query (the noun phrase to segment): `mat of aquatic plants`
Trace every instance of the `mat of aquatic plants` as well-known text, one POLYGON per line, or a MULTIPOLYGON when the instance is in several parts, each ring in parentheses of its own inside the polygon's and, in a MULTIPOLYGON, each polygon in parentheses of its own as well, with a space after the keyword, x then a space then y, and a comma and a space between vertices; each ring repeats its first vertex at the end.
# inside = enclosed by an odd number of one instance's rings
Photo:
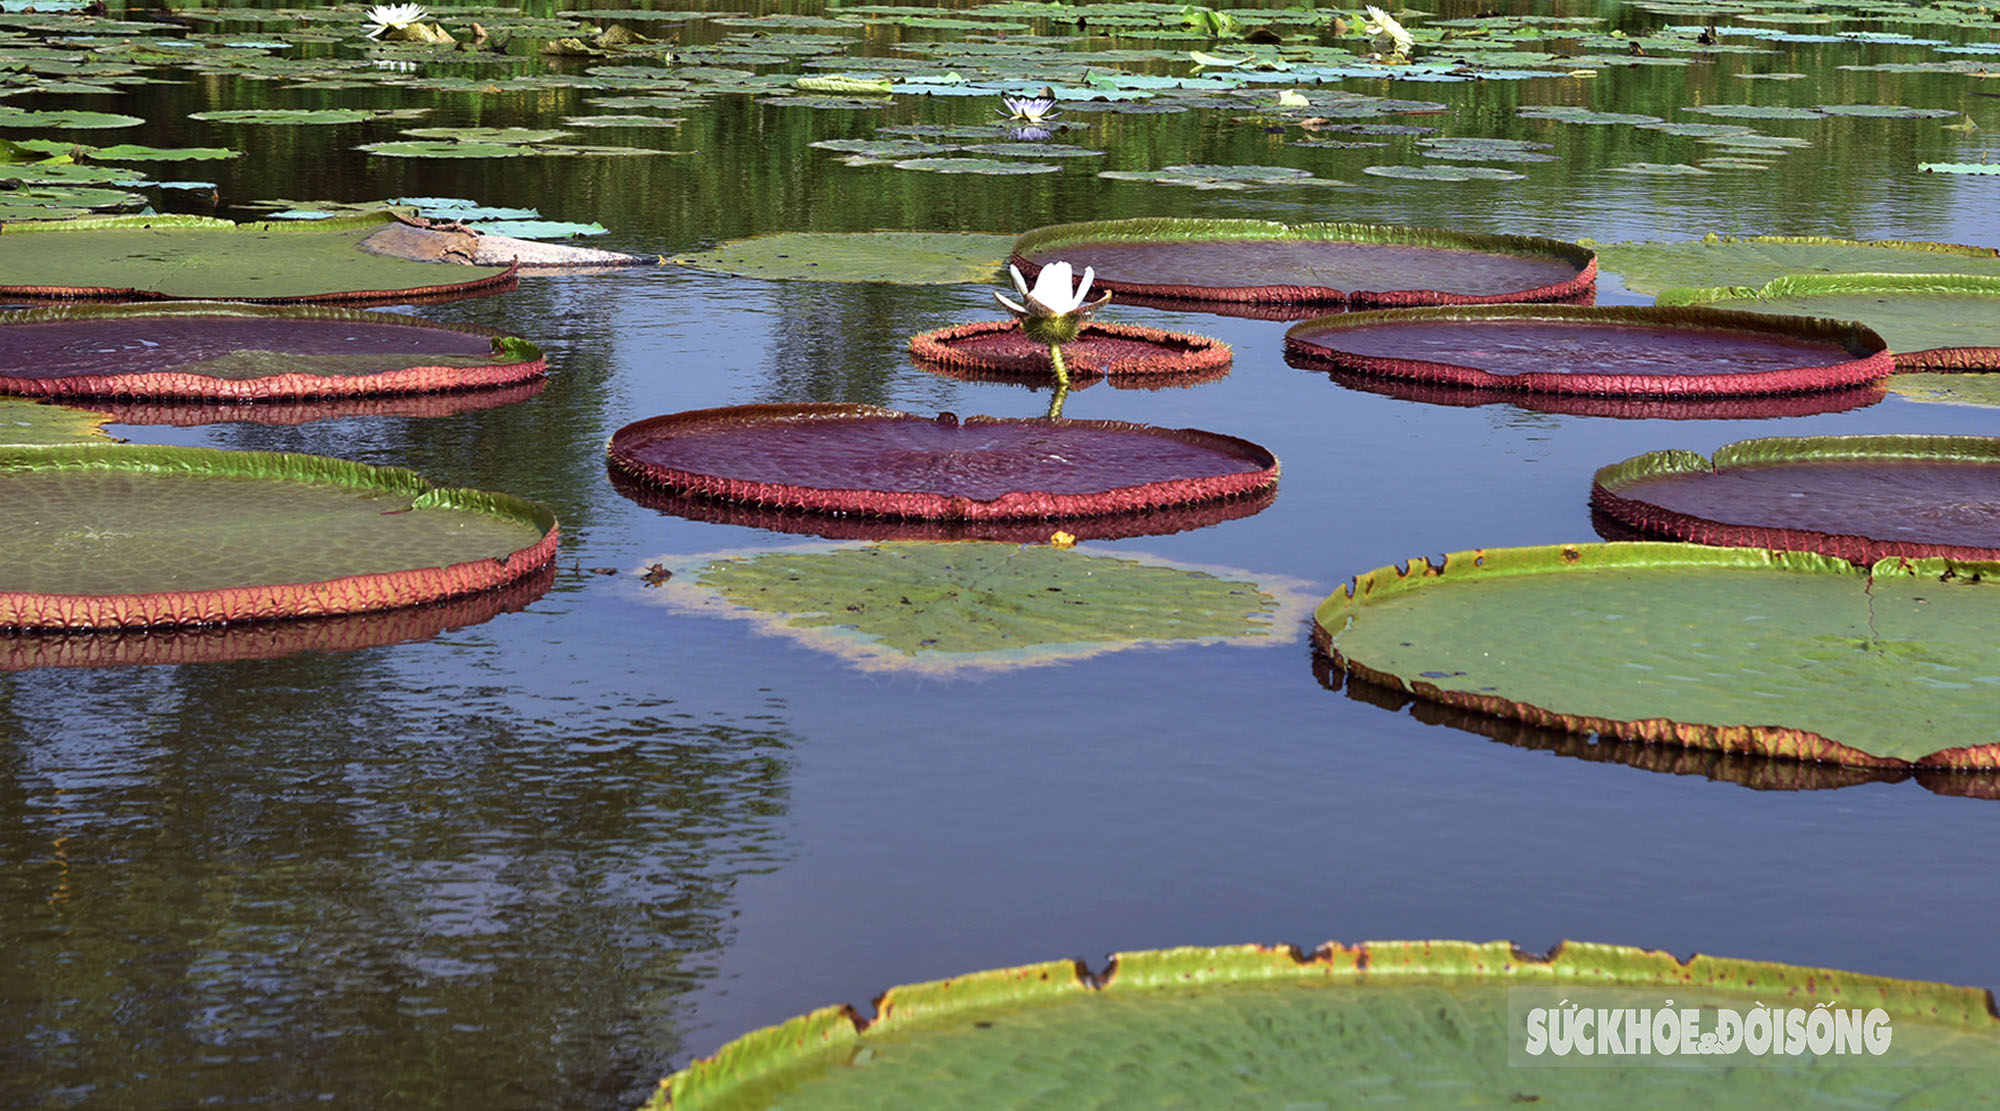
POLYGON ((434 487, 413 472, 314 456, 155 446, 102 445, 0 448, 0 494, 17 515, 0 544, 0 628, 114 628, 221 623, 390 609, 496 587, 536 571, 553 557, 558 532, 548 509, 507 495, 434 487))
POLYGON ((1940 559, 1886 559, 1868 567, 1816 553, 1658 543, 1611 543, 1469 550, 1366 571, 1327 599, 1315 613, 1315 642, 1353 674, 1442 703, 1586 734, 1863 766, 2000 767, 2000 732, 1985 692, 2000 679, 2000 653, 1989 633, 2000 614, 2000 564, 1940 559))
POLYGON ((1593 287, 1597 263, 1588 249, 1549 238, 1473 234, 1435 229, 1335 223, 1282 224, 1274 221, 1153 218, 1048 226, 1024 234, 1014 245, 1011 260, 1032 278, 1043 264, 1059 260, 1094 268, 1099 288, 1142 296, 1191 301, 1300 303, 1368 307, 1564 300, 1587 293, 1593 287))
POLYGON ((1763 438, 1724 445, 1710 458, 1685 450, 1651 452, 1598 470, 1592 488, 1592 504, 1616 519, 1653 536, 1716 545, 1757 546, 1815 551, 1866 565, 1894 556, 2000 561, 2000 438, 1957 436, 1832 436, 1763 438))
POLYGON ((1297 584, 1281 577, 1251 578, 1248 573, 1088 552, 1063 545, 978 542, 887 541, 875 543, 724 553, 650 564, 642 574, 650 600, 754 621, 763 629, 845 657, 871 670, 993 671, 1051 664, 1142 646, 1290 643, 1300 610, 1297 584))
POLYGON ((1247 441, 1197 430, 1153 428, 1124 422, 918 415, 870 406, 819 404, 741 406, 670 414, 630 424, 613 435, 608 454, 613 467, 660 486, 728 501, 829 512, 940 519, 1057 518, 1132 511, 1240 496, 1275 484, 1279 463, 1268 451, 1247 441))
POLYGON ((1800 315, 1860 321, 1885 338, 1899 371, 2000 371, 2000 275, 1818 274, 1779 277, 1759 287, 1739 286, 1665 289, 1655 301, 1661 305, 1694 305, 1784 315, 1800 315))
POLYGON ((1738 396, 1849 388, 1888 377, 1894 366, 1883 339, 1861 325, 1833 320, 1652 307, 1482 306, 1415 309, 1333 315, 1295 324, 1284 336, 1288 357, 1298 364, 1455 387, 1565 394, 1695 396, 1738 396))
POLYGON ((1766 962, 1570 942, 1541 957, 1504 942, 1326 942, 1308 954, 1287 946, 1194 947, 1114 954, 1100 975, 1076 960, 1058 960, 893 987, 877 999, 872 1019, 845 1005, 829 1006, 745 1035, 662 1081, 647 1111, 723 1111, 784 1106, 835 1109, 894 1106, 1002 1109, 1056 1106, 1341 1106, 1388 1102, 1435 1106, 1441 1093, 1558 1106, 1632 1102, 1752 1109, 1795 1100, 1866 1098, 1946 1107, 1983 1099, 1982 1073, 2000 1062, 2000 1027, 1979 990, 1766 962), (1793 1017, 1810 1024, 1815 1052, 1791 1053, 1785 1026, 1793 1017), (1673 1067, 1685 1021, 1697 1023, 1686 1065, 1673 1067), (1612 1008, 1622 1009, 1612 1034, 1594 1027, 1612 1008), (1663 1012, 1673 1020, 1671 1037, 1654 1020, 1663 1012), (1623 1028, 1644 1013, 1643 1031, 1623 1028))
POLYGON ((0 296, 112 300, 220 300, 271 303, 298 302, 406 302, 413 299, 445 298, 504 288, 515 280, 509 267, 444 267, 371 252, 367 240, 399 224, 394 214, 385 212, 305 223, 279 221, 238 225, 199 216, 128 216, 11 224, 0 238, 0 296))
POLYGON ((482 326, 431 322, 405 315, 311 305, 274 307, 193 302, 132 305, 75 305, 0 315, 0 392, 26 395, 171 399, 272 400, 460 390, 508 386, 541 377, 546 365, 541 351, 525 339, 482 326))
MULTIPOLYGON (((1229 346, 1208 337, 1139 326, 1092 321, 1084 323, 1076 339, 1060 347, 1069 375, 1081 378, 1108 377, 1114 379, 1170 379, 1184 383, 1213 380, 1226 374, 1232 355, 1229 346)), ((1015 319, 956 325, 912 336, 909 351, 918 362, 955 376, 990 375, 1012 380, 1054 381, 1054 368, 1048 345, 1028 339, 1015 319)))

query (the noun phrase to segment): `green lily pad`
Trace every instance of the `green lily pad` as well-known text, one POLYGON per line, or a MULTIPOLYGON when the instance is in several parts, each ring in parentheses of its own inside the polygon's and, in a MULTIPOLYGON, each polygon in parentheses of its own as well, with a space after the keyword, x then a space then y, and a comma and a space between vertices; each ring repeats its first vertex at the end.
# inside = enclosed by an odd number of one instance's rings
POLYGON ((1837 557, 1806 553, 1674 544, 1618 543, 1476 550, 1369 571, 1322 604, 1315 617, 1318 642, 1350 671, 1448 705, 1600 736, 1864 766, 2000 767, 2000 725, 1991 712, 1993 691, 2000 688, 2000 646, 1990 634, 2000 615, 2000 565, 1941 560, 1886 560, 1864 569, 1837 557))
POLYGON ((102 112, 59 110, 39 111, 0 105, 0 128, 32 128, 45 130, 64 129, 111 129, 138 126, 147 121, 139 117, 102 112))
POLYGON ((1501 181, 1522 180, 1526 175, 1496 167, 1444 165, 1406 166, 1398 165, 1365 166, 1362 172, 1375 176, 1412 180, 1446 181, 1495 180, 1501 181))
POLYGON ((1634 162, 1608 168, 1614 172, 1645 176, 1698 176, 1705 175, 1710 172, 1691 164, 1670 164, 1643 162, 1634 162))
POLYGON ((1101 171, 1097 176, 1109 179, 1184 186, 1202 190, 1223 190, 1236 191, 1267 187, 1292 186, 1346 187, 1347 183, 1318 177, 1308 170, 1279 166, 1191 164, 1169 166, 1147 171, 1101 171))
POLYGON ((1937 108, 1920 108, 1898 105, 1874 104, 1829 104, 1819 106, 1819 110, 1829 116, 1844 117, 1908 119, 1929 118, 1949 118, 1960 114, 1958 110, 1937 108))
POLYGON ((261 108, 204 111, 190 114, 191 119, 222 123, 290 125, 323 125, 359 123, 379 119, 413 118, 424 114, 429 109, 400 109, 384 110, 349 108, 303 109, 261 108))
POLYGON ((2000 408, 2000 373, 1947 373, 1913 372, 1894 375, 1887 384, 1890 391, 1910 401, 1990 408, 2000 408))
POLYGON ((528 145, 488 142, 440 140, 392 140, 360 145, 354 149, 388 157, 431 158, 467 158, 534 157, 546 153, 543 148, 528 145))
POLYGON ((120 144, 84 149, 83 155, 93 160, 111 162, 134 161, 163 161, 224 160, 242 157, 244 152, 229 148, 161 148, 132 144, 120 144))
POLYGON ((1825 118, 1825 114, 1816 108, 1803 107, 1741 104, 1710 104, 1689 106, 1683 110, 1700 114, 1731 118, 1798 120, 1825 118))
POLYGON ((370 253, 359 246, 372 235, 398 223, 390 212, 299 223, 282 222, 235 225, 209 218, 165 216, 110 217, 45 225, 11 225, 0 239, 0 293, 34 296, 128 297, 134 293, 159 298, 265 301, 382 301, 459 294, 511 280, 510 271, 499 267, 440 268, 435 265, 370 253))
POLYGON ((1054 164, 1011 161, 988 158, 945 157, 924 157, 900 160, 891 164, 896 168, 950 174, 969 174, 993 176, 1016 176, 1058 172, 1062 168, 1054 164))
POLYGON ((2000 163, 1938 163, 1924 162, 1919 164, 1918 169, 1923 172, 1962 175, 2000 175, 2000 163))
POLYGON ((1145 645, 1288 642, 1297 595, 1292 585, 1261 584, 1230 572, 1053 548, 973 541, 949 543, 919 541, 759 550, 678 560, 673 577, 647 597, 756 621, 762 628, 853 659, 863 667, 936 671, 1005 669, 1046 664, 1145 645))
POLYGON ((1962 274, 2000 276, 2000 251, 1986 247, 1903 241, 1857 241, 1825 237, 1768 236, 1743 238, 1710 236, 1697 240, 1674 242, 1599 243, 1582 241, 1597 251, 1601 271, 1622 276, 1627 289, 1652 295, 1672 286, 1758 285, 1788 274, 1837 273, 1962 274))
POLYGON ((0 557, 10 569, 0 599, 0 626, 20 628, 92 628, 190 624, 387 609, 495 587, 524 576, 553 559, 557 524, 548 509, 507 495, 435 488, 412 472, 313 456, 158 446, 92 444, 0 449, 0 481, 10 502, 38 505, 38 513, 20 516, 0 539, 0 557))
POLYGON ((996 1111, 1033 1107, 1148 1108, 1178 1107, 1291 1108, 1537 1104, 1557 1107, 1698 1106, 1735 1111, 1842 1101, 1856 1091, 1884 1104, 1944 1107, 1977 1103, 2000 1048, 1983 990, 1770 963, 1695 955, 1684 963, 1662 951, 1570 942, 1539 958, 1503 942, 1420 941, 1324 945, 1309 954, 1284 946, 1195 947, 1115 954, 1101 978, 1069 959, 890 988, 867 1020, 847 1006, 830 1006, 744 1036, 665 1080, 643 1111, 733 1111, 756 1108, 944 1107, 996 1111), (1752 1056, 1746 1036, 1732 1055, 1674 1063, 1676 1046, 1651 1020, 1696 1011, 1706 1031, 1759 1010, 1784 1017, 1833 1008, 1854 1021, 1879 1007, 1892 1032, 1883 1056, 1783 1055, 1752 1056), (1614 1041, 1627 1060, 1600 1057, 1601 1030, 1592 1055, 1555 1055, 1557 1020, 1563 1007, 1605 1009, 1644 1011, 1648 1038, 1614 1041))
POLYGON ((1660 117, 1634 113, 1603 112, 1572 106, 1545 105, 1541 106, 1522 106, 1515 111, 1520 118, 1552 120, 1565 123, 1595 125, 1639 125, 1664 122, 1660 117))
POLYGON ((2000 370, 2000 275, 1823 274, 1782 276, 1759 288, 1733 286, 1667 289, 1656 298, 1660 305, 1709 305, 1719 308, 1861 321, 1882 335, 1895 354, 1898 369, 2000 370))
POLYGON ((660 128, 677 127, 685 122, 683 118, 652 115, 608 115, 564 117, 565 126, 598 128, 605 127, 627 127, 660 128))
POLYGON ((99 442, 108 440, 102 426, 112 419, 110 415, 20 398, 0 397, 0 445, 36 445, 99 442))
POLYGON ((673 258, 675 264, 755 278, 877 282, 904 284, 954 284, 989 282, 997 279, 1014 240, 1009 236, 957 233, 889 231, 858 233, 782 233, 726 242, 706 250, 673 258))

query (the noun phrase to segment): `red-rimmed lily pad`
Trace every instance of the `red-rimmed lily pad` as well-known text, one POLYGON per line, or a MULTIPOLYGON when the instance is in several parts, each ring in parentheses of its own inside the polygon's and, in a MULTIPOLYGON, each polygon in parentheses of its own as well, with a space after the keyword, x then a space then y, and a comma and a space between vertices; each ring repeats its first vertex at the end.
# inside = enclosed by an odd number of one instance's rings
MULTIPOLYGON (((1076 339, 1061 346, 1066 366, 1071 376, 1148 379, 1209 380, 1225 376, 1233 355, 1228 345, 1208 337, 1124 324, 1085 322, 1076 339)), ((1017 319, 957 325, 912 336, 909 346, 912 357, 947 371, 980 372, 1052 382, 1055 374, 1047 345, 1026 338, 1017 319)))
POLYGON ((109 423, 190 427, 226 423, 293 425, 356 417, 429 419, 454 416, 525 402, 541 393, 547 382, 543 377, 505 386, 434 393, 418 393, 293 400, 151 400, 97 399, 89 403, 105 415, 109 423))
POLYGON ((1315 642, 1350 673, 1433 701, 1573 732, 1766 756, 1880 767, 2000 768, 2000 719, 1992 714, 1991 690, 2000 683, 2000 650, 1991 633, 2000 619, 2000 564, 1933 559, 1890 559, 1865 567, 1818 553, 1662 543, 1608 543, 1475 550, 1368 571, 1325 601, 1316 612, 1315 642))
POLYGON ((1705 544, 1780 548, 1819 552, 1866 565, 1894 556, 2000 561, 2000 437, 1906 436, 1775 437, 1725 444, 1711 459, 1690 451, 1655 451, 1598 470, 1593 485, 1592 504, 1612 517, 1653 536, 1705 544))
POLYGON ((1883 339, 1859 324, 1808 318, 1655 307, 1481 306, 1414 309, 1326 316, 1295 325, 1286 333, 1287 356, 1298 362, 1356 373, 1489 390, 1609 396, 1715 397, 1779 394, 1852 387, 1886 378, 1894 368, 1883 339))
POLYGON ((1267 450, 1243 440, 1196 430, 1167 430, 1123 422, 957 417, 949 413, 933 418, 865 405, 827 404, 749 405, 670 414, 630 424, 613 435, 608 452, 612 466, 664 488, 734 502, 836 513, 956 520, 1060 518, 1126 512, 1247 495, 1276 484, 1279 463, 1267 450))
POLYGON ((77 305, 0 315, 0 392, 33 396, 180 399, 276 400, 489 388, 538 378, 545 372, 542 352, 526 340, 477 325, 438 323, 407 316, 310 305, 275 307, 188 302, 138 305, 77 305))
POLYGON ((156 446, 94 444, 0 449, 0 491, 17 510, 0 546, 0 628, 91 629, 213 624, 387 610, 490 589, 524 577, 552 560, 557 540, 556 520, 546 508, 509 495, 435 487, 410 471, 313 456, 156 446))
POLYGON ((663 559, 643 569, 644 597, 680 609, 753 621, 760 629, 848 659, 865 669, 950 674, 986 672, 1060 663, 1133 648, 1204 644, 1270 646, 1291 643, 1308 598, 1297 581, 1222 568, 1207 568, 1122 553, 1116 557, 1064 546, 920 540, 748 550, 663 559))
POLYGON ((442 633, 488 621, 501 614, 521 610, 548 592, 556 577, 556 564, 552 561, 521 578, 492 590, 384 612, 240 624, 113 630, 0 631, 0 672, 46 667, 126 667, 138 665, 201 664, 254 659, 273 659, 308 653, 329 654, 424 640, 442 633))
POLYGON ((708 497, 666 489, 635 479, 614 467, 608 471, 613 487, 637 504, 667 514, 692 520, 840 540, 877 541, 989 541, 1020 544, 1045 544, 1059 528, 1078 541, 1108 540, 1172 534, 1204 528, 1257 514, 1270 506, 1277 496, 1275 486, 1228 499, 1125 513, 1105 514, 1053 522, 1033 519, 938 520, 857 516, 719 501, 708 497))
POLYGON ((1882 382, 1810 393, 1745 396, 1610 396, 1502 391, 1482 387, 1387 377, 1342 369, 1290 354, 1285 357, 1291 365, 1323 374, 1347 389, 1419 403, 1466 408, 1502 404, 1530 411, 1613 419, 1706 420, 1765 420, 1843 412, 1878 404, 1891 392, 1882 382))
POLYGON ((1538 957, 1510 944, 1430 941, 1328 942, 1310 953, 1285 945, 1194 947, 1115 954, 1100 975, 1077 960, 1058 960, 894 987, 877 999, 873 1019, 848 1006, 830 1006, 748 1034, 663 1080, 646 1111, 731 1111, 754 1108, 948 1107, 984 1111, 1037 1107, 1355 1107, 1386 1103, 1408 1106, 1703 1107, 1736 1110, 1836 1102, 1865 1091, 1869 1103, 1965 1107, 1985 1100, 1987 1075, 2000 1059, 2000 1027, 1986 991, 1817 968, 1573 942, 1538 957), (1818 1053, 1771 1053, 1770 1019, 1816 1012, 1851 1023, 1856 1044, 1821 1042, 1818 1053), (1618 1059, 1554 1052, 1573 1045, 1559 1022, 1564 1008, 1619 1009, 1618 1059), (1740 1022, 1729 1051, 1675 1063, 1682 1016, 1692 1011, 1714 1035, 1726 1009, 1740 1022), (1880 1010, 1877 1024, 1893 1030, 1876 1057, 1859 1040, 1865 1015, 1880 1010), (1753 1011, 1763 1020, 1760 1054, 1753 1011))
POLYGON ((92 300, 217 300, 262 303, 307 302, 385 303, 464 296, 511 287, 517 278, 514 266, 450 268, 372 253, 363 244, 386 228, 402 226, 395 214, 386 211, 357 217, 339 217, 306 223, 284 221, 231 225, 213 220, 154 216, 107 217, 8 226, 0 241, 0 296, 92 300))
POLYGON ((2000 275, 1920 274, 1815 274, 1779 276, 1761 287, 1727 286, 1665 289, 1656 300, 1659 305, 1699 305, 1756 312, 1860 320, 1882 335, 1892 350, 1897 370, 1942 372, 2000 370, 2000 275))
POLYGON ((1050 226, 1027 233, 1014 244, 1012 260, 1031 278, 1045 262, 1060 260, 1095 268, 1098 287, 1124 293, 1192 301, 1307 303, 1335 306, 1395 306, 1552 301, 1574 297, 1594 289, 1596 261, 1589 249, 1540 237, 1483 235, 1432 229, 1338 223, 1286 224, 1259 220, 1144 218, 1050 226))

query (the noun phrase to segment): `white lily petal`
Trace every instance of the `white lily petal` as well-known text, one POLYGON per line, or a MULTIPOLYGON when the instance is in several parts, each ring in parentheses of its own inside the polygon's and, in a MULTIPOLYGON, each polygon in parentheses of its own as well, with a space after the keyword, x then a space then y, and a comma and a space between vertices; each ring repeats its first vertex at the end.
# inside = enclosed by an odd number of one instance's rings
POLYGON ((1030 297, 1030 288, 1017 265, 1010 263, 1009 270, 1017 290, 1024 298, 1030 297))
POLYGON ((1086 301, 1088 292, 1094 279, 1094 268, 1086 266, 1081 280, 1075 292, 1075 307, 1079 307, 1086 301))
POLYGON ((994 296, 998 302, 1018 316, 1025 316, 1030 315, 1028 308, 1013 301, 998 291, 994 291, 994 296))
POLYGON ((1033 291, 1028 295, 1031 302, 1048 315, 1061 315, 1073 310, 1075 306, 1071 301, 1072 267, 1067 261, 1057 261, 1046 264, 1038 274, 1033 291))

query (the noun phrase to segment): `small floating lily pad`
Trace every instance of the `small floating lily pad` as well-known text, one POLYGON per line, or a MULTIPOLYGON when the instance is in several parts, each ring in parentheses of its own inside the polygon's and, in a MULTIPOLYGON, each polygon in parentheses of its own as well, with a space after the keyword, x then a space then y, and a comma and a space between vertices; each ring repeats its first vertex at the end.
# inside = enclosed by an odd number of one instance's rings
POLYGON ((1757 288, 1738 286, 1667 289, 1657 297, 1660 305, 1700 305, 1764 313, 1860 320, 1884 337, 1894 354, 1897 370, 2000 370, 2000 275, 1821 274, 1783 276, 1757 288))
POLYGON ((1858 241, 1825 237, 1762 236, 1745 238, 1709 236, 1696 240, 1673 242, 1597 243, 1587 240, 1583 244, 1596 249, 1602 270, 1619 275, 1629 290, 1650 295, 1675 286, 1759 285, 1785 275, 1821 273, 1972 274, 2000 277, 2000 251, 1987 247, 1908 241, 1858 241))
POLYGON ((1991 712, 1993 688, 2000 683, 2000 645, 1991 634, 2000 618, 2000 564, 1931 559, 1881 561, 1868 568, 1816 553, 1658 543, 1615 543, 1473 550, 1367 572, 1323 603, 1316 615, 1315 640, 1350 672, 1436 702, 1577 732, 1762 755, 1868 766, 2000 767, 2000 723, 1991 712))
POLYGON ((115 129, 143 125, 146 121, 140 117, 111 113, 76 110, 53 110, 39 111, 10 106, 0 106, 0 128, 34 128, 40 130, 83 129, 115 129))
POLYGON ((1884 378, 1894 369, 1884 341, 1860 325, 1836 321, 1657 307, 1479 306, 1342 314, 1301 322, 1286 332, 1287 356, 1312 366, 1460 387, 1524 392, 1610 396, 1708 397, 1790 393, 1855 386, 1884 378))
POLYGON ((1465 1105, 1700 1106, 1726 1111, 1838 1101, 1856 1090, 1883 1102, 1944 1107, 1976 1104, 2000 1050, 2000 1035, 1983 990, 1771 963, 1572 942, 1540 957, 1503 942, 1433 941, 1328 943, 1309 953, 1282 945, 1195 947, 1115 954, 1100 977, 1075 960, 1059 960, 892 988, 877 999, 872 1020, 849 1006, 830 1006, 746 1035, 667 1078, 644 1111, 737 1111, 754 1108, 928 1107, 996 1111, 1024 1106, 1300 1108, 1351 1107, 1386 1102, 1433 1108, 1466 1095, 1465 1105), (1894 1031, 1885 1056, 1820 1054, 1756 1056, 1740 1037, 1735 1052, 1676 1067, 1651 1054, 1664 1033, 1651 1020, 1695 1012, 1711 1034, 1727 1010, 1736 1016, 1828 1013, 1860 1030, 1862 1017, 1877 1007, 1894 1031), (1601 1057, 1555 1055, 1563 1007, 1595 1018, 1603 1008, 1625 1008, 1616 1045, 1645 1067, 1524 1067, 1540 1064, 1621 1064, 1601 1057), (1528 1053, 1536 1013, 1544 1017, 1540 1055, 1528 1053), (1644 1038, 1622 1028, 1645 1020, 1644 1038))
POLYGON ((1495 167, 1475 166, 1441 165, 1408 166, 1400 165, 1376 165, 1364 167, 1362 172, 1375 176, 1400 179, 1450 182, 1479 180, 1492 181, 1524 180, 1524 174, 1495 167))
POLYGON ((1291 639, 1289 616, 1296 601, 1292 586, 1254 582, 1241 573, 1099 555, 1081 550, 968 541, 955 543, 905 542, 745 551, 671 561, 672 577, 645 595, 652 600, 757 621, 764 629, 855 660, 865 668, 941 671, 1010 669, 1074 659, 1145 645, 1220 643, 1279 644, 1291 639))
POLYGON ((987 282, 999 275, 1013 237, 962 233, 883 231, 860 233, 779 233, 726 242, 706 250, 673 258, 675 264, 754 278, 918 284, 954 284, 987 282))
POLYGON ((1961 436, 1830 436, 1804 438, 1776 437, 1731 443, 1717 450, 1713 460, 1688 451, 1651 452, 1598 470, 1591 497, 1596 508, 1648 536, 1707 544, 1811 550, 1865 565, 1894 556, 2000 561, 2000 438, 1961 436))
POLYGON ((200 398, 266 401, 496 387, 539 377, 544 371, 541 351, 523 339, 474 325, 435 323, 407 316, 316 306, 273 307, 184 303, 128 306, 85 305, 0 314, 0 346, 9 352, 8 366, 0 371, 0 392, 50 397, 200 398))
MULTIPOLYGON (((1076 339, 1062 346, 1066 367, 1073 377, 1147 378, 1164 376, 1179 379, 1220 377, 1232 359, 1228 345, 1206 337, 1129 325, 1087 321, 1076 339)), ((911 337, 911 355, 922 362, 949 368, 985 371, 1053 383, 1055 371, 1046 345, 1025 338, 1016 319, 952 326, 911 337)))
POLYGON ((401 226, 392 212, 305 222, 277 222, 236 225, 209 219, 166 216, 128 216, 9 227, 0 240, 0 293, 13 296, 139 300, 199 299, 262 302, 347 301, 376 303, 430 297, 447 297, 506 286, 516 280, 513 267, 475 267, 443 273, 436 266, 370 253, 361 244, 384 229, 401 226), (463 272, 470 278, 446 280, 463 272))
POLYGON ((1101 171, 1097 176, 1108 179, 1185 186, 1198 189, 1235 191, 1272 186, 1312 186, 1339 187, 1347 183, 1318 177, 1308 170, 1287 167, 1186 164, 1167 166, 1156 170, 1138 171, 1101 171))
POLYGON ((9 503, 36 508, 14 516, 0 546, 0 628, 103 628, 222 623, 391 609, 484 590, 524 577, 554 558, 556 521, 544 507, 505 495, 435 488, 412 472, 312 456, 172 447, 103 444, 0 449, 0 487, 9 503))
POLYGON ((1062 168, 1056 164, 1014 161, 1002 159, 957 157, 942 156, 904 159, 891 163, 895 168, 949 174, 970 174, 992 176, 1017 176, 1058 172, 1062 168))
POLYGON ((925 417, 860 404, 743 405, 678 413, 637 422, 614 433, 608 450, 612 465, 634 477, 667 488, 732 501, 827 512, 940 519, 1061 518, 1207 501, 1247 494, 1274 485, 1279 470, 1275 456, 1247 441, 1194 430, 1169 430, 1118 422, 925 417))
POLYGON ((1574 297, 1594 289, 1597 261, 1588 250, 1557 240, 1523 236, 1478 235, 1431 229, 1357 224, 1315 223, 1294 225, 1258 220, 1144 218, 1058 225, 1029 232, 1014 244, 1013 260, 1027 275, 1037 273, 1044 262, 1060 259, 1094 267, 1099 287, 1142 296, 1189 301, 1388 306, 1545 301, 1574 297))

